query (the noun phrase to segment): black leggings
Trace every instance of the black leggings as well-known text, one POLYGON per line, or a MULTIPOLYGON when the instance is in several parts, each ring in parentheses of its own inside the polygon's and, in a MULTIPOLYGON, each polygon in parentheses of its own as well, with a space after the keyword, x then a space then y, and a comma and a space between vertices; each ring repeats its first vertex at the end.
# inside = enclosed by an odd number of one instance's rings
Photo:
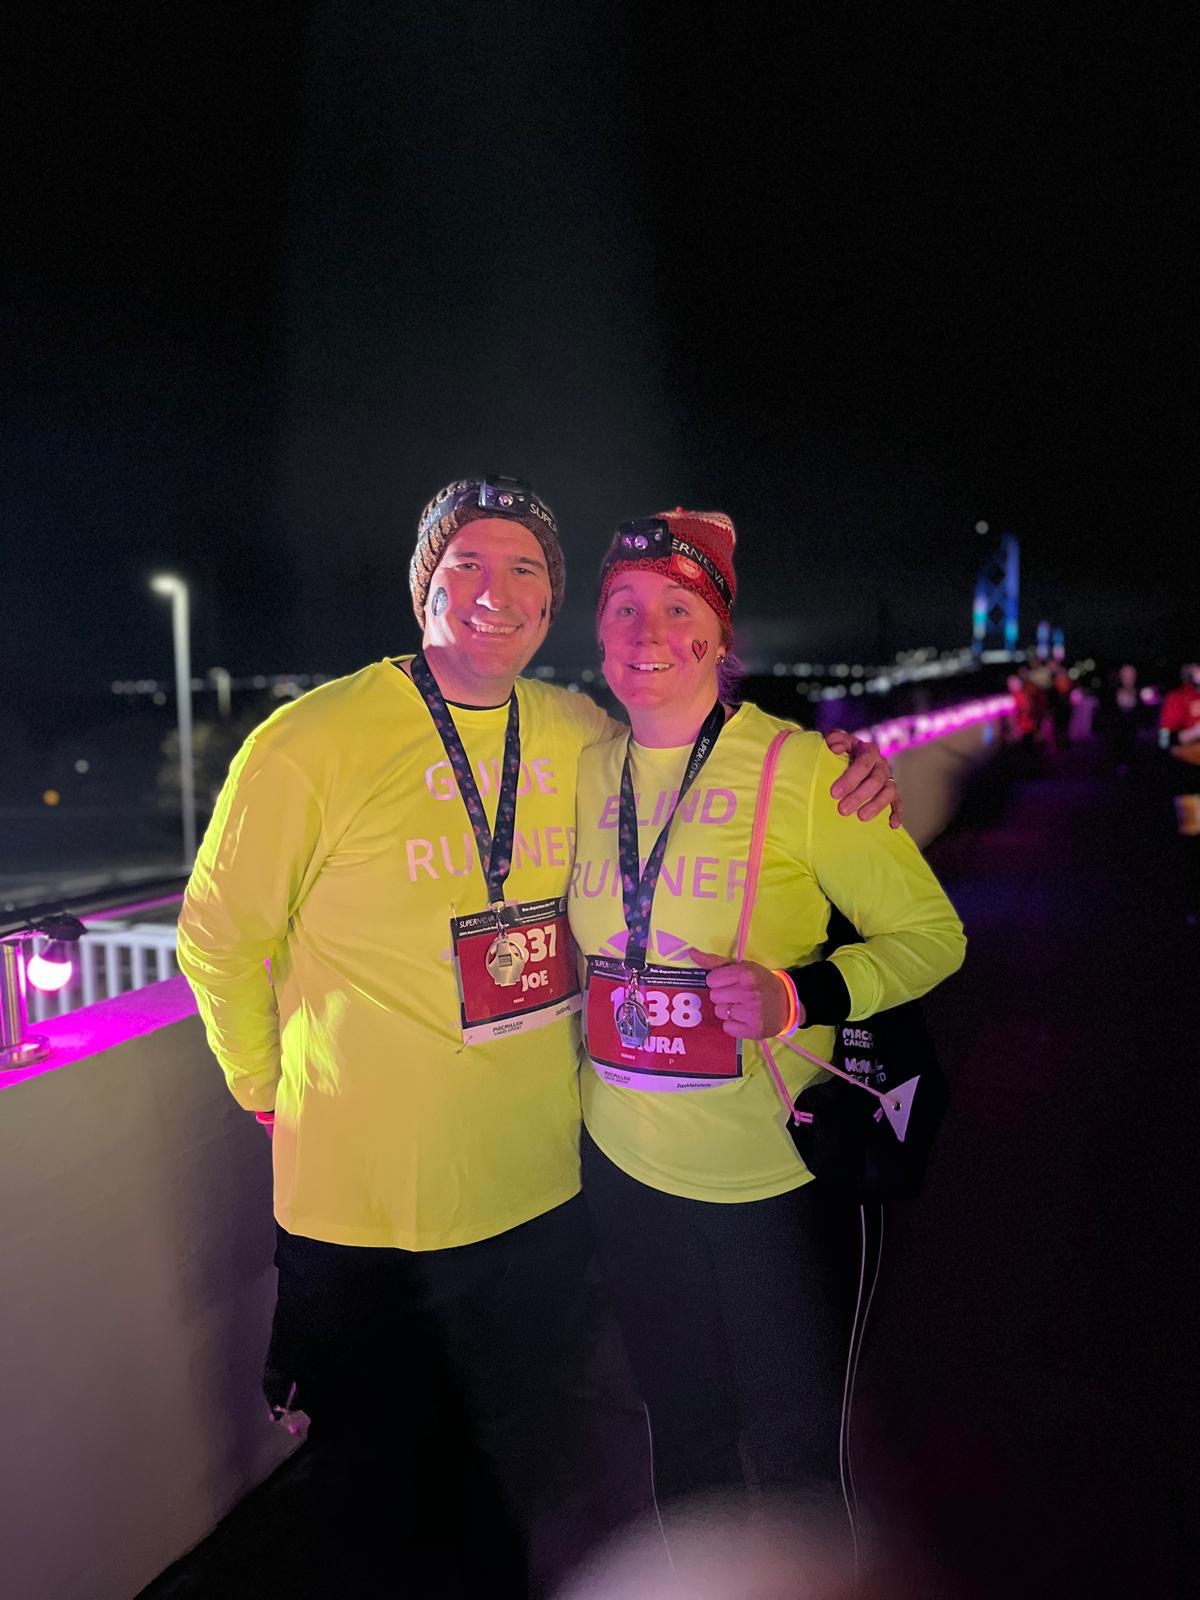
POLYGON ((751 1486, 827 1493, 836 1481, 842 1361, 829 1272, 825 1221, 812 1183, 778 1197, 743 1203, 709 1203, 682 1198, 645 1186, 609 1161, 584 1131, 582 1144, 583 1184, 605 1277, 650 1421, 659 1499, 719 1488, 751 1486))

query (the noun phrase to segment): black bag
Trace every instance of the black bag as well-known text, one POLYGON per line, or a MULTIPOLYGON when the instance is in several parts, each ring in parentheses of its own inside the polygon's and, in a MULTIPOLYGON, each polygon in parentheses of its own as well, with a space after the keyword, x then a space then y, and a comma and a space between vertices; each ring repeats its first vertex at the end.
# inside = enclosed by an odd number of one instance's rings
POLYGON ((857 1204, 917 1196, 939 1127, 949 1101, 948 1086, 935 1053, 920 1001, 911 1001, 860 1022, 841 1024, 838 1030, 831 1064, 886 1095, 885 1101, 835 1076, 804 1089, 797 1097, 787 1128, 802 1160, 822 1186, 834 1189, 857 1204))
MULTIPOLYGON (((760 1043, 782 1105, 788 1110, 787 1129, 800 1156, 819 1183, 858 1203, 913 1197, 918 1193, 948 1098, 947 1084, 937 1061, 920 1002, 911 1000, 865 1021, 840 1025, 831 1064, 784 1040, 760 1043), (793 1105, 772 1049, 784 1044, 822 1067, 831 1066, 870 1086, 861 1088, 834 1075, 800 1092, 793 1105)), ((756 803, 736 946, 736 960, 743 959, 757 887, 771 792, 779 753, 790 732, 786 729, 775 737, 765 757, 756 803)), ((829 949, 860 940, 862 936, 836 907, 832 907, 828 929, 829 949)))

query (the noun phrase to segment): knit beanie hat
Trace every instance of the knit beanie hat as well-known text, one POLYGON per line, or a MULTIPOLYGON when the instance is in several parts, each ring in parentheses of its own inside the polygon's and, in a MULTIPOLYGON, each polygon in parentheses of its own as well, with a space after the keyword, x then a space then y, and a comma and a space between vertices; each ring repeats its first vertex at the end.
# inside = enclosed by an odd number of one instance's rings
POLYGON ((700 596, 718 616, 726 649, 732 644, 731 610, 737 593, 733 563, 736 535, 732 519, 720 512, 691 512, 678 507, 674 511, 620 524, 602 570, 597 616, 601 617, 610 588, 621 573, 634 569, 656 571, 700 596))
POLYGON ((562 603, 565 586, 565 563, 553 514, 527 483, 516 479, 498 476, 455 481, 437 492, 421 514, 416 545, 410 564, 409 577, 414 613, 423 627, 425 607, 432 577, 450 540, 467 523, 486 518, 498 518, 516 522, 532 531, 545 555, 551 591, 549 619, 552 623, 562 603))

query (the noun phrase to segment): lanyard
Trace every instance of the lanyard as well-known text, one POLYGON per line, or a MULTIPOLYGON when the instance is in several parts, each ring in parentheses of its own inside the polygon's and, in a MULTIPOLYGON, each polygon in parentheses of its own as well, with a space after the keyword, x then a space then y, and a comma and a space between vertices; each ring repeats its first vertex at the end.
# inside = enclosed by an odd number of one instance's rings
POLYGON ((489 826, 471 765, 444 697, 422 653, 418 651, 411 663, 412 679, 426 705, 444 747, 472 827, 486 882, 489 906, 494 908, 503 905, 506 880, 511 866, 515 828, 516 798, 520 764, 519 706, 515 687, 511 695, 505 737, 501 783, 496 808, 495 835, 489 826))
POLYGON ((725 720, 724 706, 718 701, 707 716, 698 734, 674 803, 647 860, 644 871, 639 875, 638 827, 632 781, 629 750, 627 746, 622 768, 619 805, 618 849, 622 880, 624 911, 629 937, 624 960, 627 968, 636 971, 644 968, 653 901, 671 826, 678 807, 699 774, 712 751, 725 720))

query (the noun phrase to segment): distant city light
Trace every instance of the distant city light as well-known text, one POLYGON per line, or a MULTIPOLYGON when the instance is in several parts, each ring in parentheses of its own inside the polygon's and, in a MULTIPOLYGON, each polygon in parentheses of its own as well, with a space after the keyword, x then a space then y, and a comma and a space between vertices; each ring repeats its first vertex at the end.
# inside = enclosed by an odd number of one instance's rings
POLYGON ((153 692, 152 699, 152 703, 159 706, 165 705, 167 701, 167 696, 160 690, 153 692))
POLYGON ((82 775, 87 773, 90 769, 90 763, 85 759, 82 758, 75 761, 74 766, 75 772, 82 775))
POLYGON ((975 525, 976 534, 985 535, 989 532, 989 522, 980 520, 975 525))
POLYGON ((55 807, 60 803, 61 797, 60 793, 54 789, 48 789, 43 792, 41 799, 45 805, 51 807, 55 807))

